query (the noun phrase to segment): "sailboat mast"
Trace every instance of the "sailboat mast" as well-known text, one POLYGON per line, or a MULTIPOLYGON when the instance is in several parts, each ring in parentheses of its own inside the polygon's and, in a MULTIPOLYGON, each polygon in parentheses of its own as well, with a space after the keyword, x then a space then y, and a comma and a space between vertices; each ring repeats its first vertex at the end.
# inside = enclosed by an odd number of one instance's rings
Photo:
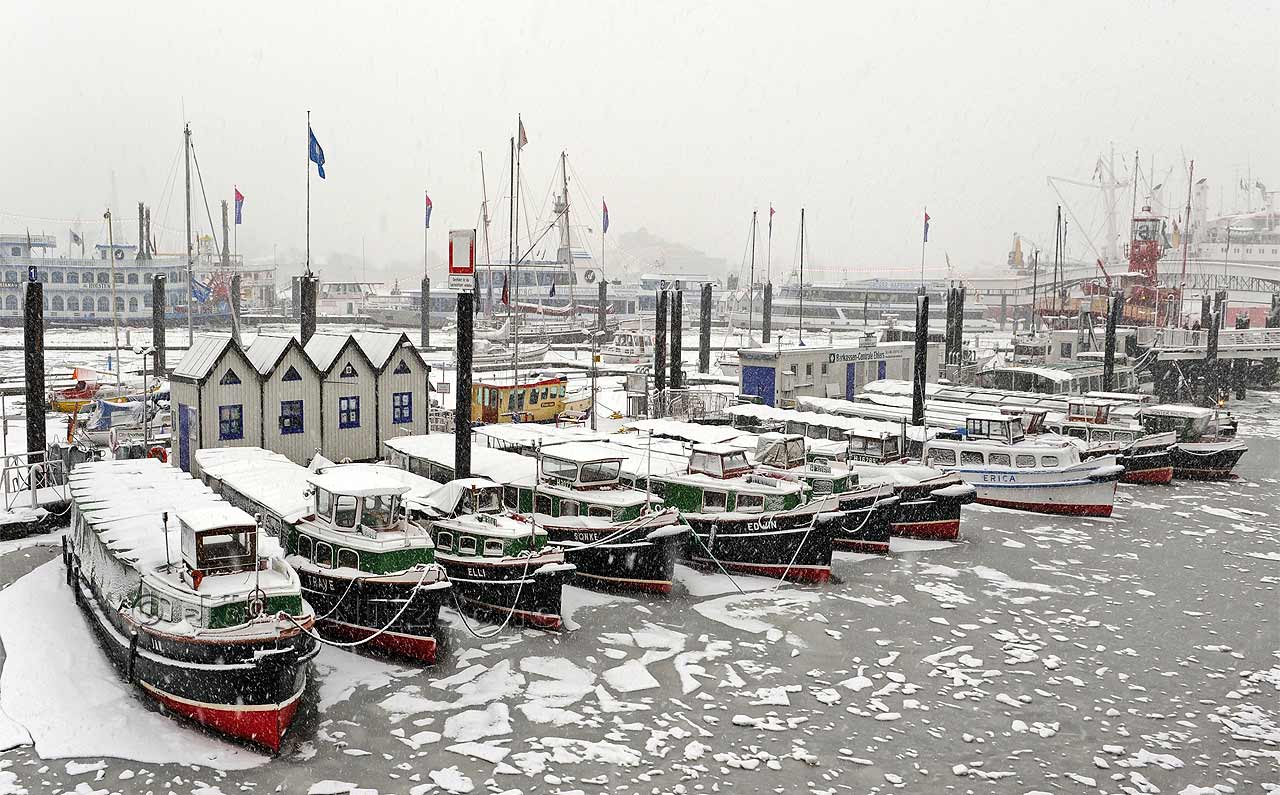
POLYGON ((804 314, 804 260, 805 238, 805 209, 802 207, 800 218, 800 271, 799 276, 800 280, 799 289, 799 341, 801 346, 803 346, 804 314))
POLYGON ((754 277, 755 257, 755 252, 757 233, 757 211, 753 210, 751 226, 751 246, 749 280, 748 289, 748 300, 749 310, 747 330, 747 345, 750 346, 753 333, 753 305, 754 287, 755 281, 754 277))
POLYGON ((492 296, 493 280, 489 230, 490 220, 488 211, 487 190, 487 183, 485 177, 483 150, 479 152, 482 183, 482 218, 485 242, 486 260, 485 268, 487 277, 486 298, 487 313, 491 318, 493 310, 492 296))
POLYGON ((518 239, 519 215, 520 173, 521 154, 524 142, 522 120, 518 113, 517 136, 515 140, 515 159, 513 201, 513 225, 512 236, 515 255, 515 282, 510 293, 515 308, 513 325, 511 330, 513 342, 513 386, 518 383, 519 359, 519 328, 521 317, 519 302, 519 286, 518 267, 522 258, 518 239))
POLYGON ((562 241, 563 255, 568 264, 570 277, 568 287, 569 291, 570 317, 571 322, 576 321, 576 297, 575 288, 576 282, 569 221, 569 199, 567 169, 567 154, 562 150, 561 158, 563 210, 562 225, 562 241))
MULTIPOLYGON (((191 135, 189 124, 185 124, 184 129, 185 189, 185 218, 187 265, 187 294, 188 336, 188 346, 193 345, 193 318, 194 312, 193 273, 194 267, 192 243, 191 212, 191 171, 190 167, 191 135)), ((308 195, 308 225, 309 223, 309 193, 308 195)))

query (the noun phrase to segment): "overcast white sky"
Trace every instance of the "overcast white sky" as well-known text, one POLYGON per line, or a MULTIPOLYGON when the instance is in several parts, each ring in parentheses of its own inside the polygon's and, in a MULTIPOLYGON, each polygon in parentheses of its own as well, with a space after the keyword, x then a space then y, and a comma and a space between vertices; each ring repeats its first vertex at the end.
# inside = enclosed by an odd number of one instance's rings
MULTIPOLYGON (((799 206, 807 206, 812 260, 855 276, 909 274, 919 267, 921 206, 932 215, 930 269, 949 255, 958 269, 1003 261, 1014 231, 1051 243, 1056 199, 1044 180, 1050 174, 1089 179, 1096 156, 1114 144, 1122 161, 1141 149, 1144 169, 1154 156, 1157 176, 1185 186, 1184 153, 1232 204, 1232 187, 1244 173, 1280 189, 1280 5, 1265 2, 1004 4, 650 2, 639 3, 208 3, 178 11, 175 3, 11 3, 0 31, 0 69, 6 89, 0 231, 45 231, 66 245, 68 219, 82 218, 91 243, 102 234, 101 211, 113 197, 126 217, 141 199, 155 206, 156 223, 182 229, 180 134, 186 108, 211 203, 240 186, 247 199, 238 248, 249 256, 303 248, 306 109, 326 151, 328 180, 312 179, 312 251, 321 265, 334 251, 358 255, 364 239, 371 263, 421 259, 423 189, 429 189, 435 206, 430 243, 442 255, 449 227, 475 227, 481 198, 478 151, 484 149, 492 200, 502 181, 517 112, 523 113, 530 140, 524 158, 531 213, 541 206, 561 149, 567 150, 591 207, 583 209, 598 232, 599 196, 609 199, 612 234, 642 228, 736 262, 742 258, 751 210, 776 205, 774 265, 793 262, 799 206)), ((181 234, 162 239, 162 248, 178 249, 181 234)))

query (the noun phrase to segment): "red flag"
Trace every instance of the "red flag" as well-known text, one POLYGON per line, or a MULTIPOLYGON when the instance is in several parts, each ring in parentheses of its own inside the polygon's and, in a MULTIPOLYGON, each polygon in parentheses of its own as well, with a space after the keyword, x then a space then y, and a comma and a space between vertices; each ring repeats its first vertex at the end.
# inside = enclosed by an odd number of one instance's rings
POLYGON ((521 151, 528 142, 526 131, 524 126, 522 120, 518 120, 518 149, 521 151))
POLYGON ((501 303, 508 306, 510 305, 509 299, 509 295, 507 278, 504 275, 504 282, 501 295, 501 303))

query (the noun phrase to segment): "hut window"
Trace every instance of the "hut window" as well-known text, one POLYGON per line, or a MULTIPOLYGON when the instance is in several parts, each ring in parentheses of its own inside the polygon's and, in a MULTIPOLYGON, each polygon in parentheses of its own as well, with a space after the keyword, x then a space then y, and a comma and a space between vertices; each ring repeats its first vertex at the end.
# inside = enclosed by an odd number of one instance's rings
POLYGON ((281 401, 280 418, 279 416, 280 434, 285 435, 302 433, 304 429, 304 405, 302 400, 281 401))
POLYGON ((360 400, 358 396, 339 397, 339 426, 342 429, 357 428, 360 426, 360 400))
POLYGON ((219 406, 219 440, 238 440, 243 438, 243 408, 241 404, 219 406))
POLYGON ((325 542, 317 542, 315 548, 315 564, 322 566, 332 568, 333 563, 332 554, 332 546, 325 542))
POLYGON ((436 541, 436 548, 447 551, 452 551, 453 545, 453 537, 452 533, 442 531, 437 534, 436 541))
POLYGON ((339 378, 357 378, 357 373, 353 365, 348 362, 340 374, 339 378))
POLYGON ((500 540, 489 539, 485 541, 484 552, 484 557, 502 557, 504 553, 503 544, 500 540))
POLYGON ((357 517, 357 507, 358 505, 356 497, 349 495, 337 495, 335 502, 335 508, 334 521, 337 526, 350 528, 355 526, 357 517))
POLYGON ((477 551, 477 540, 473 537, 463 536, 458 539, 458 553, 464 555, 475 555, 477 551))
POLYGON ((703 501, 702 510, 706 512, 723 511, 727 509, 727 495, 725 492, 713 491, 707 491, 703 493, 703 501))
POLYGON ((392 396, 392 420, 394 424, 408 423, 412 421, 412 392, 395 392, 392 396))
POLYGON ((1036 464, 1036 460, 1034 456, 1030 455, 1017 455, 1015 460, 1018 468, 1033 468, 1036 464))
POLYGON ((232 369, 228 369, 224 374, 219 381, 220 385, 237 385, 241 384, 241 380, 238 376, 232 369))
POLYGON ((340 548, 338 552, 337 561, 339 568, 344 568, 360 569, 358 552, 350 549, 340 548))
POLYGON ((406 375, 411 373, 406 361, 401 360, 392 373, 396 375, 406 375))
POLYGON ((296 368, 291 365, 282 377, 282 381, 288 382, 293 381, 300 381, 301 377, 296 368))

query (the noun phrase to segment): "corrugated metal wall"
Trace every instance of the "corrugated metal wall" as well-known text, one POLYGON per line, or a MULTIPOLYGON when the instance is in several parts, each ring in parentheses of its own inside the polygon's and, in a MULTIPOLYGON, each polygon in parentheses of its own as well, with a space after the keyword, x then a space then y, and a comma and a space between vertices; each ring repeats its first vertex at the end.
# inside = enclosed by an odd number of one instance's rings
POLYGON ((381 377, 379 386, 378 407, 380 441, 384 441, 398 436, 427 434, 427 409, 428 405, 427 370, 417 357, 403 350, 397 350, 391 357, 381 377), (397 424, 393 422, 393 395, 398 392, 409 392, 411 402, 411 422, 397 424), (408 368, 408 373, 394 374, 402 362, 408 368))
POLYGON ((320 377, 299 347, 290 346, 277 368, 263 379, 263 447, 286 456, 295 463, 305 466, 323 443, 320 377), (301 433, 282 434, 280 425, 281 403, 287 400, 303 400, 303 429, 301 433), (302 378, 297 381, 283 381, 291 366, 302 378))
POLYGON ((377 431, 376 376, 363 356, 358 353, 353 342, 349 342, 335 361, 322 387, 324 422, 322 447, 325 455, 336 462, 348 458, 355 460, 372 460, 378 456, 377 431), (360 410, 359 427, 340 428, 339 402, 341 397, 358 396, 360 410), (340 377, 349 363, 357 375, 353 378, 340 377))

